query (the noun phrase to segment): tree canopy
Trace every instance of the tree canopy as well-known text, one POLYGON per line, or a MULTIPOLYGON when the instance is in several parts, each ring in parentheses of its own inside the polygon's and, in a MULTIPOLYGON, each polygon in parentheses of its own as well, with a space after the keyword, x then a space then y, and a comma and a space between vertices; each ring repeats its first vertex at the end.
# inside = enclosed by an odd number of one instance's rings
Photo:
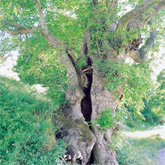
MULTIPOLYGON (((12 50, 17 50, 20 55, 16 69, 21 79, 31 84, 42 83, 45 87, 49 87, 49 93, 53 99, 54 97, 57 105, 65 100, 64 95, 68 82, 67 74, 65 69, 61 63, 60 58, 64 63, 64 67, 71 64, 65 64, 63 55, 61 55, 61 50, 57 49, 59 46, 66 47, 71 50, 75 57, 78 58, 78 66, 86 65, 83 57, 81 56, 84 42, 88 37, 83 33, 87 34, 88 29, 93 37, 90 42, 90 51, 89 56, 92 57, 96 52, 102 56, 96 58, 97 65, 107 72, 107 84, 108 88, 114 88, 121 84, 128 84, 124 87, 127 87, 124 94, 129 96, 128 102, 133 102, 130 98, 135 97, 136 99, 140 97, 138 90, 143 91, 149 81, 145 75, 145 73, 148 69, 136 64, 132 66, 125 65, 122 61, 116 62, 108 59, 103 61, 102 58, 105 58, 105 52, 111 52, 111 50, 124 51, 129 52, 128 55, 138 62, 141 58, 145 58, 145 54, 152 49, 157 48, 163 37, 163 29, 164 1, 141 0, 137 1, 123 1, 119 2, 115 0, 101 1, 84 0, 80 1, 75 0, 63 1, 47 1, 43 0, 39 1, 33 1, 29 0, 21 1, 1 1, 2 8, 1 23, 1 55, 6 55, 12 50), (143 39, 141 48, 140 48, 137 53, 135 44, 134 47, 132 41, 141 40, 141 35, 143 39), (119 71, 123 78, 113 77, 114 70, 119 71), (136 84, 137 88, 134 92, 131 84, 136 84), (153 44, 154 39, 157 35, 157 42, 153 44), (129 8, 129 12, 125 9, 125 5, 129 8), (109 80, 113 79, 113 85, 109 80), (102 64, 104 63, 109 63, 106 65, 102 64)), ((142 94, 141 98, 145 96, 142 94)))
POLYGON ((147 98, 147 91, 151 89, 150 64, 154 57, 153 51, 158 51, 158 48, 163 39, 164 27, 165 0, 124 0, 120 1, 116 0, 60 0, 1 0, 1 14, 0 18, 1 46, 0 50, 2 58, 9 55, 12 50, 18 51, 19 57, 15 69, 18 73, 21 80, 30 84, 41 84, 48 89, 47 94, 53 101, 55 108, 59 110, 60 127, 57 137, 63 138, 69 145, 65 157, 68 161, 75 162, 82 164, 92 163, 101 164, 117 164, 114 152, 108 147, 111 141, 111 137, 118 128, 118 124, 115 119, 122 114, 116 111, 122 112, 123 107, 119 103, 126 107, 135 108, 135 115, 142 117, 141 111, 144 106, 143 98, 147 98), (125 62, 128 58, 132 60, 133 64, 125 62), (148 57, 150 53, 150 61, 148 57), (96 123, 93 121, 98 120, 96 123))

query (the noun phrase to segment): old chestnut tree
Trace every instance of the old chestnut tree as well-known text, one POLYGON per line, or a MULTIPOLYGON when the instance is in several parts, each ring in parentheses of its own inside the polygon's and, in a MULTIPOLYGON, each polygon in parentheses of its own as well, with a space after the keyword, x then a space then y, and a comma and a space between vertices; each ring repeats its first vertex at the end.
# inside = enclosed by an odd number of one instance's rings
POLYGON ((149 88, 149 67, 147 59, 149 52, 154 51, 162 39, 163 19, 165 4, 165 0, 125 0, 121 1, 117 0, 1 0, 1 14, 0 19, 1 23, 0 27, 1 33, 1 55, 3 56, 14 50, 19 51, 19 58, 15 69, 19 74, 21 80, 33 84, 41 84, 45 87, 48 87, 47 94, 54 102, 57 111, 53 112, 53 120, 54 124, 58 125, 59 129, 56 133, 56 138, 62 138, 68 145, 67 150, 64 156, 65 160, 82 164, 117 165, 116 156, 115 152, 109 146, 112 141, 111 137, 115 131, 119 129, 118 120, 118 113, 123 110, 118 108, 119 102, 123 102, 129 106, 133 106, 137 109, 136 113, 140 115, 140 110, 143 106, 142 100, 145 96, 146 92, 149 88), (131 65, 125 63, 125 58, 130 58, 135 62, 131 65))

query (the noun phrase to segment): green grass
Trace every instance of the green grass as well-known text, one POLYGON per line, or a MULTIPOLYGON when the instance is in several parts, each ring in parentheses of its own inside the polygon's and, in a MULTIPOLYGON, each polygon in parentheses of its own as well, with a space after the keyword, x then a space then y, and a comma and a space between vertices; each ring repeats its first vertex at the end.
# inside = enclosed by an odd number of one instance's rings
POLYGON ((135 145, 136 150, 140 153, 146 157, 146 159, 148 159, 151 163, 155 161, 153 160, 156 160, 158 155, 158 151, 163 148, 165 148, 165 140, 160 138, 158 137, 160 136, 152 136, 148 138, 138 139, 133 139, 129 141, 131 142, 134 147, 135 145))
POLYGON ((119 165, 155 165, 156 163, 157 158, 159 150, 163 148, 165 148, 165 139, 158 138, 160 137, 158 136, 152 136, 148 138, 135 139, 127 138, 125 138, 123 139, 121 144, 116 147, 117 159, 119 163, 119 165))
POLYGON ((51 117, 51 113, 54 109, 51 102, 41 95, 35 91, 30 89, 30 87, 14 80, 8 79, 0 76, 0 164, 8 165, 9 164, 39 164, 43 165, 48 164, 56 164, 59 158, 64 151, 65 147, 63 142, 55 142, 51 140, 54 135, 55 127, 52 125, 50 115, 51 117))

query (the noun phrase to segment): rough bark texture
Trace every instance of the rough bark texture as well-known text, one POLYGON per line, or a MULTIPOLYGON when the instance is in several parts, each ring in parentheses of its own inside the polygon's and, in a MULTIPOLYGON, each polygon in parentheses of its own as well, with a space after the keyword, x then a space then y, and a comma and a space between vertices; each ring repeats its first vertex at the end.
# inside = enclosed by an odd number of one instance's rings
MULTIPOLYGON (((88 161, 91 155, 91 152, 95 143, 96 140, 94 135, 89 128, 88 124, 85 122, 83 117, 81 111, 80 107, 71 106, 69 105, 71 104, 67 103, 61 107, 60 110, 60 117, 58 120, 61 124, 60 130, 56 133, 56 138, 60 138, 64 140, 67 144, 68 145, 66 154, 64 155, 64 159, 73 163, 75 162, 83 165, 87 164, 88 161), (73 111, 77 110, 76 111, 76 112, 73 111)), ((56 125, 57 120, 56 116, 54 121, 56 125)))
MULTIPOLYGON (((142 42, 141 37, 135 38, 132 42, 125 45, 121 45, 122 36, 118 38, 112 38, 111 41, 105 39, 101 41, 100 49, 104 55, 104 57, 96 52, 92 54, 94 62, 93 66, 88 63, 88 67, 83 70, 86 72, 79 73, 87 76, 87 86, 82 86, 81 82, 79 88, 82 89, 83 95, 77 99, 79 101, 70 101, 71 97, 75 97, 74 91, 67 97, 69 101, 67 104, 71 108, 65 108, 65 106, 62 114, 65 116, 63 120, 59 119, 63 122, 61 123, 66 123, 62 128, 63 139, 70 145, 67 149, 66 155, 64 156, 65 160, 79 163, 85 165, 95 164, 100 165, 118 165, 116 158, 116 154, 114 150, 110 148, 111 139, 115 128, 104 130, 103 131, 99 125, 91 125, 91 121, 94 121, 104 110, 109 109, 115 114, 117 108, 121 97, 123 93, 122 86, 118 86, 116 90, 119 95, 118 99, 111 91, 108 91, 105 87, 105 74, 101 70, 96 67, 95 62, 98 59, 102 59, 103 61, 107 59, 115 60, 119 60, 123 55, 120 54, 117 49, 125 46, 125 51, 124 56, 128 56, 132 57, 135 61, 139 62, 143 61, 147 53, 148 48, 152 47, 154 40, 151 42, 149 42, 155 33, 151 33, 151 37, 147 41, 145 46, 140 49, 139 50, 139 46, 142 42)), ((138 29, 139 24, 141 24, 141 28, 150 21, 153 15, 149 17, 145 13, 147 9, 154 8, 160 4, 150 0, 146 0, 142 5, 123 16, 117 26, 117 22, 114 16, 114 20, 110 21, 109 31, 104 32, 106 36, 110 31, 113 32, 120 28, 123 30, 129 30, 137 28, 138 29)), ((90 42, 96 38, 94 37, 92 38, 90 34, 94 29, 88 29, 85 33, 80 54, 83 56, 88 57, 91 51, 90 50, 92 46, 90 42)), ((94 16, 97 11, 95 8, 98 4, 98 1, 94 0, 93 3, 93 9, 91 13, 91 20, 94 21, 92 17, 94 16)), ((113 1, 109 6, 117 7, 117 1, 113 1)), ((116 10, 114 8, 112 15, 116 14, 116 10)), ((102 24, 102 20, 101 22, 96 22, 102 24)), ((155 10, 155 14, 156 12, 159 10, 155 10)), ((159 1, 162 3, 164 1, 159 1)))
MULTIPOLYGON (((101 71, 94 70, 93 77, 93 82, 91 87, 91 92, 88 93, 89 88, 85 90, 85 94, 86 94, 82 100, 77 98, 77 102, 75 99, 67 103, 60 108, 60 115, 58 113, 57 117, 62 116, 58 120, 60 122, 61 126, 59 130, 56 134, 56 138, 62 138, 69 145, 67 149, 66 155, 64 155, 64 159, 68 161, 75 162, 85 165, 86 164, 113 165, 117 165, 116 156, 115 152, 111 149, 109 147, 111 139, 112 130, 101 130, 100 125, 95 125, 89 126, 87 122, 89 122, 92 117, 93 121, 103 110, 111 108, 114 113, 118 105, 119 100, 109 91, 105 89, 105 79, 102 75, 101 71), (90 110, 92 105, 92 111, 90 110), (92 115, 91 118, 89 115, 92 115)), ((70 95, 70 99, 76 95, 70 95)), ((57 119, 55 116, 55 121, 57 119)))
MULTIPOLYGON (((93 107, 92 119, 95 119, 102 111, 110 108, 114 113, 118 105, 119 99, 118 99, 109 91, 105 89, 105 82, 104 78, 101 73, 102 72, 96 71, 94 71, 93 84, 91 96, 92 97, 93 107)), ((103 165, 107 164, 108 165, 117 165, 116 156, 114 151, 109 147, 111 139, 112 131, 113 130, 107 130, 105 131, 101 130, 100 126, 93 126, 92 129, 94 133, 96 138, 96 142, 93 150, 94 162, 94 164, 98 164, 103 165)))

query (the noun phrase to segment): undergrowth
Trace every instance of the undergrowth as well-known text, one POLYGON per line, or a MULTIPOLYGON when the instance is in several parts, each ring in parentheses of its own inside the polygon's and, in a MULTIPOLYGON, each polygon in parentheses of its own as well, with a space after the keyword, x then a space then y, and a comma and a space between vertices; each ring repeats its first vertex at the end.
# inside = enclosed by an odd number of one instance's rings
POLYGON ((119 142, 115 149, 116 150, 117 158, 119 165, 155 165, 158 155, 158 151, 163 148, 165 147, 165 140, 160 138, 156 136, 153 136, 148 138, 134 139, 126 139, 125 137, 119 145, 119 142))
POLYGON ((32 91, 29 86, 23 84, 19 82, 2 77, 0 77, 0 164, 39 164, 43 165, 48 164, 62 164, 59 158, 64 152, 65 144, 61 141, 55 141, 53 133, 55 129, 51 122, 51 112, 53 111, 53 107, 51 102, 47 100, 35 91, 32 91))

